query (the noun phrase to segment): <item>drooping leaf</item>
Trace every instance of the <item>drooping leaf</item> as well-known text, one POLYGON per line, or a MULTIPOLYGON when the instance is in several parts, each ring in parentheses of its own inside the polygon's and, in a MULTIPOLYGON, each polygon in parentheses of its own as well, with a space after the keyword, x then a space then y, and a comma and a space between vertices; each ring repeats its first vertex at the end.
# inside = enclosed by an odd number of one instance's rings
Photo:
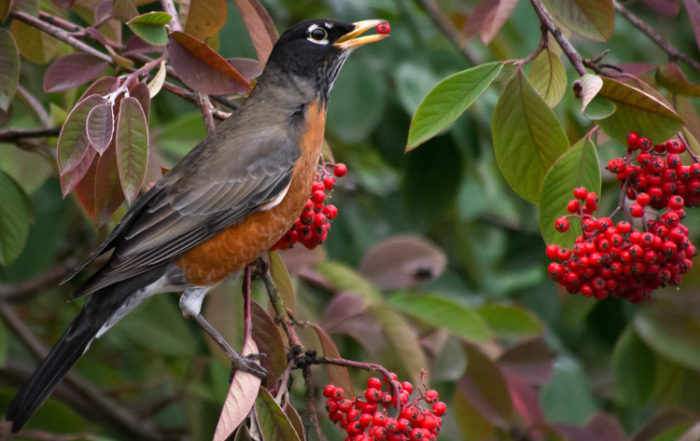
POLYGON ((653 96, 639 89, 606 77, 603 81, 603 86, 599 93, 615 103, 617 110, 609 117, 596 122, 610 137, 625 145, 628 134, 632 131, 637 131, 650 138, 654 144, 665 141, 681 128, 683 122, 677 114, 668 104, 653 96))
POLYGON ((408 288, 440 276, 444 270, 447 262, 447 258, 445 252, 429 241, 421 236, 403 235, 396 235, 374 245, 365 255, 360 266, 359 271, 373 282, 381 289, 387 289, 408 288))
POLYGON ((694 0, 682 0, 690 20, 694 32, 696 44, 700 50, 700 3, 694 0))
POLYGON ((160 91, 166 79, 167 71, 165 60, 160 63, 158 70, 151 81, 147 85, 149 91, 149 95, 151 99, 155 97, 160 91))
POLYGON ((0 170, 0 266, 6 266, 16 259, 20 254, 24 247, 29 231, 29 223, 31 219, 33 211, 31 202, 21 187, 6 173, 0 170))
POLYGON ((647 402, 653 390, 655 373, 655 360, 652 352, 636 335, 632 327, 628 327, 619 337, 612 354, 612 366, 615 372, 616 388, 626 404, 640 405, 647 402))
POLYGON ((289 309, 292 313, 296 314, 296 294, 288 271, 278 252, 274 251, 269 251, 269 258, 270 272, 275 283, 285 307, 289 309))
MULTIPOLYGON (((347 368, 343 366, 338 366, 327 364, 325 366, 328 378, 330 384, 343 388, 347 396, 355 396, 355 392, 353 383, 347 368)), ((313 328, 319 340, 324 356, 332 358, 340 358, 341 356, 335 343, 327 332, 318 325, 314 324, 313 328)))
POLYGON ((416 318, 424 321, 434 326, 446 329, 453 335, 464 340, 480 342, 491 340, 491 333, 487 323, 482 316, 475 311, 454 302, 446 298, 435 295, 423 295, 395 294, 388 299, 389 305, 416 318))
POLYGON ((183 32, 173 32, 168 43, 168 50, 172 67, 186 85, 197 91, 208 94, 220 94, 249 91, 251 86, 226 60, 203 42, 183 32))
POLYGON ((542 334, 543 330, 543 325, 532 313, 525 309, 519 307, 503 304, 497 304, 493 303, 480 306, 475 311, 486 323, 493 333, 502 338, 511 339, 522 339, 531 338, 542 334))
POLYGON ((406 152, 411 150, 434 136, 449 125, 456 119, 476 100, 498 75, 502 69, 503 65, 496 62, 485 64, 451 75, 440 82, 425 96, 414 115, 410 125, 406 152))
MULTIPOLYGON (((253 374, 239 370, 235 373, 219 418, 215 431, 213 441, 225 441, 245 419, 256 404, 259 391, 265 391, 265 389, 260 388, 261 380, 253 374)), ((258 354, 258 349, 253 341, 249 339, 243 345, 242 355, 258 354)))
POLYGON ((578 425, 584 425, 596 411, 596 407, 591 389, 586 377, 579 364, 569 358, 559 358, 555 363, 554 375, 551 380, 540 389, 540 398, 548 423, 568 423, 578 425))
POLYGON ((545 177, 539 204, 539 219, 540 231, 546 244, 556 244, 567 248, 572 246, 576 237, 581 234, 581 227, 579 222, 570 222, 569 232, 561 233, 555 230, 554 225, 557 218, 569 214, 566 208, 568 202, 573 198, 573 190, 577 187, 583 187, 600 195, 601 185, 601 176, 596 148, 591 139, 587 137, 580 140, 556 161, 545 177))
POLYGON ((57 153, 59 169, 61 174, 65 174, 77 166, 90 147, 86 130, 87 119, 90 112, 95 106, 106 103, 106 100, 101 96, 93 94, 80 101, 71 111, 63 126, 58 140, 57 153))
POLYGON ((111 142, 114 131, 114 122, 113 109, 110 103, 106 102, 97 105, 89 112, 86 123, 87 137, 89 142, 96 151, 101 155, 107 149, 111 142))
POLYGON ((172 16, 164 12, 156 11, 139 15, 133 18, 126 23, 135 34, 148 43, 155 46, 165 46, 168 42, 168 35, 165 26, 172 20, 172 16))
POLYGON ((85 53, 75 53, 61 56, 52 63, 47 70, 44 76, 43 87, 44 91, 48 93, 65 91, 79 86, 93 80, 101 75, 108 66, 107 62, 85 53))
POLYGON ((538 393, 535 388, 520 377, 514 374, 504 373, 504 377, 506 381, 512 402, 514 408, 524 421, 526 427, 536 427, 545 423, 545 417, 540 405, 538 393))
POLYGON ((615 13, 613 4, 611 0, 575 0, 569 1, 547 0, 542 0, 547 10, 560 22, 572 31, 586 38, 596 41, 607 41, 612 34, 614 27, 615 13))
POLYGON ((300 441, 299 436, 285 413, 279 405, 265 388, 260 388, 258 396, 255 402, 255 413, 263 440, 266 441, 300 441))
POLYGON ((682 365, 695 370, 700 370, 700 353, 697 349, 700 345, 700 312, 697 308, 685 307, 667 302, 658 302, 652 307, 648 307, 638 311, 634 319, 634 327, 640 338, 656 352, 682 365))
POLYGON ((261 364, 267 371, 267 379, 266 384, 273 386, 286 367, 287 363, 286 356, 285 343, 274 320, 270 316, 257 302, 252 302, 251 307, 251 311, 253 327, 253 337, 259 351, 267 356, 261 360, 261 364))
POLYGON ((507 182, 521 197, 535 203, 539 200, 543 182, 546 173, 557 158, 569 148, 568 140, 555 115, 540 96, 535 91, 519 69, 507 84, 498 101, 492 117, 492 135, 497 163, 507 182))
POLYGON ((199 39, 204 40, 217 34, 223 27, 228 16, 228 7, 225 0, 190 0, 186 18, 184 22, 184 31, 199 39))
POLYGON ((150 92, 147 85, 145 83, 139 82, 129 87, 129 94, 133 97, 137 99, 143 110, 147 123, 150 117, 150 92))
POLYGON ((603 82, 602 78, 594 74, 587 73, 573 83, 573 88, 577 98, 581 98, 582 102, 581 111, 584 112, 589 104, 598 93, 603 86, 603 82))
POLYGON ((100 226, 108 221, 113 212, 121 205, 124 199, 118 168, 117 157, 116 141, 114 138, 112 143, 104 153, 98 158, 91 187, 93 194, 93 217, 100 226))
POLYGON ((135 199, 144 182, 148 159, 148 128, 144 112, 138 100, 133 97, 126 97, 121 101, 116 128, 116 145, 117 161, 120 179, 125 198, 130 203, 135 199))
POLYGON ((5 29, 0 29, 0 111, 7 112, 14 96, 19 78, 19 70, 20 64, 19 57, 19 53, 12 34, 5 29))
POLYGON ((262 4, 257 0, 234 0, 243 21, 249 34, 261 66, 265 65, 275 43, 279 36, 273 21, 269 14, 262 4))
POLYGON ((482 42, 487 45, 493 40, 509 17, 517 4, 517 0, 485 0, 478 5, 470 16, 465 27, 466 34, 464 36, 467 40, 476 35, 480 35, 482 42))
POLYGON ((94 23, 104 23, 112 17, 112 12, 114 4, 114 0, 102 0, 95 9, 94 14, 94 23))
MULTIPOLYGON (((81 180, 74 187, 80 203, 93 220, 97 220, 97 215, 95 205, 95 180, 96 172, 100 160, 102 160, 102 157, 98 157, 98 159, 93 161, 81 180)), ((94 153, 96 155, 95 149, 91 149, 94 153)), ((67 194, 64 190, 64 197, 67 194)), ((121 190, 119 195, 122 195, 121 190)), ((118 181, 118 174, 117 176, 117 183, 118 181)))
POLYGON ((77 166, 70 171, 62 175, 60 179, 62 190, 62 194, 64 198, 73 190, 86 175, 93 164, 93 163, 98 152, 94 149, 90 148, 82 158, 77 166))
POLYGON ((533 87, 550 107, 556 106, 563 96, 567 86, 567 79, 565 69, 558 55, 548 49, 544 49, 533 61, 529 75, 529 79, 533 87))
POLYGON ((36 28, 25 23, 19 20, 13 20, 10 26, 10 30, 14 38, 21 56, 27 60, 37 64, 47 64, 56 54, 58 49, 59 43, 54 37, 40 31, 36 28))
POLYGON ((700 85, 695 84, 688 80, 688 79, 678 65, 672 62, 659 67, 656 73, 656 81, 670 91, 682 95, 696 97, 700 97, 700 85))

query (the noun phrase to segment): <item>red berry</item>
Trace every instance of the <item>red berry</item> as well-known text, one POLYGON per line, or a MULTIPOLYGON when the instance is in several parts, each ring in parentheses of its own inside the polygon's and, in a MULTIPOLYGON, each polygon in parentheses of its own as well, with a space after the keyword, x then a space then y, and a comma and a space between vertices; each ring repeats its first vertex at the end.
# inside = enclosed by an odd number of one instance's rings
POLYGON ((588 193, 587 189, 584 187, 576 187, 573 192, 574 196, 578 199, 584 200, 586 197, 588 193))
POLYGON ((633 131, 634 132, 630 132, 627 139, 627 143, 629 147, 637 148, 639 140, 640 139, 638 133, 633 131))
POLYGON ((669 200, 668 204, 668 208, 672 209, 673 210, 678 210, 682 209, 684 205, 684 201, 682 197, 678 195, 673 195, 669 200))
POLYGON ((433 414, 437 416, 441 416, 445 414, 447 407, 445 403, 441 401, 437 401, 439 402, 434 403, 432 407, 433 414))
POLYGON ((332 190, 336 182, 336 179, 330 175, 323 180, 323 185, 326 191, 327 190, 332 190))
POLYGON ((367 380, 367 387, 370 388, 381 389, 382 385, 382 381, 378 378, 376 377, 372 377, 367 380))
POLYGON ((639 148, 644 151, 646 151, 652 148, 652 143, 650 139, 645 137, 641 138, 639 138, 638 143, 639 148))
POLYGON ((330 384, 329 384, 324 388, 323 393, 323 395, 328 398, 330 398, 333 394, 336 388, 334 385, 330 384))
POLYGON ((336 177, 340 177, 344 176, 347 172, 347 166, 343 163, 337 163, 334 167, 333 172, 336 177))
POLYGON ((642 206, 647 206, 650 202, 650 197, 648 193, 642 192, 637 195, 637 203, 642 206))
POLYGON ((312 192, 312 200, 316 203, 322 203, 325 199, 325 192, 322 190, 316 190, 312 192))
POLYGON ((365 392, 365 397, 368 403, 375 403, 381 400, 382 396, 382 392, 378 389, 373 387, 368 389, 365 392))
POLYGON ((564 232, 568 231, 569 227, 569 220, 564 217, 559 217, 555 222, 555 229, 560 232, 564 232))
POLYGON ((334 205, 330 204, 323 208, 322 212, 326 217, 327 219, 331 220, 336 218, 338 214, 338 209, 334 205))
POLYGON ((633 205, 632 203, 630 210, 630 214, 632 217, 636 217, 638 218, 643 216, 645 211, 643 206, 642 205, 638 203, 634 203, 633 205))
POLYGON ((551 244, 546 247, 546 255, 548 258, 553 260, 558 258, 559 251, 560 249, 558 245, 554 244, 551 244))
POLYGON ((381 22, 377 27, 377 32, 380 34, 388 34, 390 31, 390 24, 387 22, 381 22))
POLYGON ((580 208, 580 204, 579 200, 575 199, 570 201, 567 205, 567 211, 571 213, 576 213, 578 212, 580 208))
POLYGON ((337 387, 333 390, 332 397, 333 399, 337 401, 339 401, 343 400, 344 396, 344 389, 339 387, 337 387))
POLYGON ((438 392, 432 389, 429 390, 425 392, 425 401, 429 403, 436 401, 439 397, 439 396, 438 392))

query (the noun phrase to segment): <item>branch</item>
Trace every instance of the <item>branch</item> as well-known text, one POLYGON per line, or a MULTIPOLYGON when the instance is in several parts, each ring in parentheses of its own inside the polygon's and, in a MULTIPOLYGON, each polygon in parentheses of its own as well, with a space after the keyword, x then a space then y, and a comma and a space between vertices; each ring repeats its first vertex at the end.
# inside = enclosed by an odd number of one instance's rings
POLYGON ((171 15, 172 19, 169 23, 173 31, 182 31, 182 27, 179 21, 178 13, 172 0, 161 0, 161 4, 165 12, 171 15))
POLYGON ((546 10, 540 0, 530 0, 543 26, 545 26, 553 36, 563 51, 569 59, 580 76, 586 75, 586 71, 581 56, 562 33, 561 29, 556 26, 552 18, 546 10))
POLYGON ((633 25, 646 35, 658 46, 670 56, 672 60, 678 59, 683 61, 700 73, 700 63, 679 50, 669 42, 665 40, 649 26, 643 21, 619 3, 614 2, 615 10, 633 25))
POLYGON ((438 28, 453 42, 468 61, 475 65, 478 65, 482 63, 482 59, 467 46, 462 44, 461 39, 462 41, 461 33, 455 28, 447 17, 441 12, 436 4, 431 0, 420 0, 419 2, 422 7, 431 18, 438 28))
POLYGON ((542 32, 540 41, 538 45, 538 48, 526 57, 518 61, 518 65, 526 64, 532 61, 539 56, 540 53, 545 50, 548 46, 548 37, 549 33, 547 28, 544 26, 542 26, 542 32))
POLYGON ((49 128, 35 128, 25 129, 21 128, 15 129, 0 129, 0 142, 16 142, 22 139, 29 138, 39 138, 59 135, 61 128, 59 127, 53 127, 49 128))
POLYGON ((31 93, 20 84, 17 84, 17 93, 26 103, 34 113, 41 123, 45 126, 49 126, 51 123, 51 119, 48 113, 41 102, 31 93))

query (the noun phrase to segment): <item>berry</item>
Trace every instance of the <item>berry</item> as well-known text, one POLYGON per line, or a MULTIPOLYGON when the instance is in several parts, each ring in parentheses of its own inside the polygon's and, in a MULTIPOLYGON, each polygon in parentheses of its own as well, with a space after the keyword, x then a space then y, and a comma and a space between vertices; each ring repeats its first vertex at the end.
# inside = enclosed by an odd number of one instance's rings
POLYGON ((388 34, 390 31, 390 24, 387 22, 381 22, 377 27, 377 32, 380 34, 388 34))
POLYGON ((347 166, 343 163, 337 163, 334 167, 333 172, 336 177, 340 177, 344 176, 347 172, 347 166))
POLYGON ((575 198, 582 200, 586 199, 586 197, 588 193, 587 189, 584 187, 579 187, 575 188, 573 193, 575 198))
POLYGON ((630 132, 627 139, 627 143, 629 147, 634 148, 638 147, 638 144, 640 139, 639 135, 635 132, 630 132))
POLYGON ((555 229, 560 232, 564 232, 568 231, 569 227, 569 221, 564 217, 559 217, 555 222, 555 229))

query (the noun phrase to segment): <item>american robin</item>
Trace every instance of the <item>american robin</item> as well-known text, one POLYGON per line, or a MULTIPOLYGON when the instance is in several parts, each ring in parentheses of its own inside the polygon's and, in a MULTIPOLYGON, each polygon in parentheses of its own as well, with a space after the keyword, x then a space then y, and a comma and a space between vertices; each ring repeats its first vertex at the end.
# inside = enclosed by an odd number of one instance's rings
MULTIPOLYGON (((214 130, 134 204, 106 240, 69 275, 69 280, 99 256, 113 250, 106 263, 77 288, 72 297, 92 294, 80 312, 29 380, 11 402, 6 417, 15 433, 21 428, 46 399, 95 338, 99 337, 146 298, 160 292, 183 291, 179 304, 185 316, 198 318, 205 293, 226 278, 244 268, 285 234, 303 209, 311 188, 323 141, 327 106, 332 85, 347 57, 354 48, 383 39, 387 34, 360 35, 381 24, 382 20, 366 20, 355 23, 318 19, 301 22, 284 32, 275 45, 263 72, 245 104, 214 130)), ((236 355, 234 367, 260 373, 261 368, 255 362, 236 355)))

